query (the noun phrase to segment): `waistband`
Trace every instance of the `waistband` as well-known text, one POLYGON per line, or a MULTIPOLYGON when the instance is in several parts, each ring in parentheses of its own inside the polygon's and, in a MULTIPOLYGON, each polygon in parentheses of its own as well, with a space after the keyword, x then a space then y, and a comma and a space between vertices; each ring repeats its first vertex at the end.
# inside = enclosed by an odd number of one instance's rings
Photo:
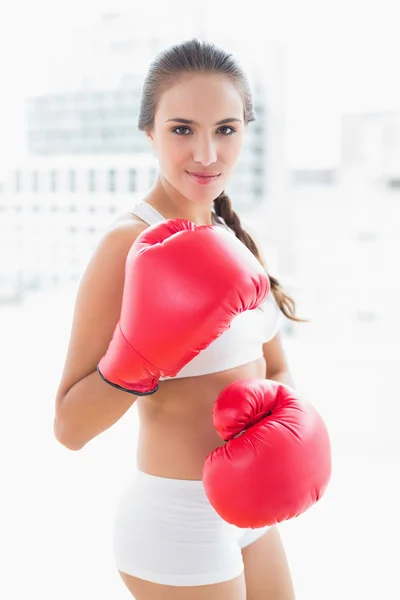
POLYGON ((203 488, 203 484, 202 479, 198 480, 178 479, 160 476, 153 475, 140 470, 141 469, 136 468, 134 472, 134 479, 139 482, 148 483, 155 486, 164 487, 173 487, 178 489, 181 487, 188 488, 199 489, 203 488))

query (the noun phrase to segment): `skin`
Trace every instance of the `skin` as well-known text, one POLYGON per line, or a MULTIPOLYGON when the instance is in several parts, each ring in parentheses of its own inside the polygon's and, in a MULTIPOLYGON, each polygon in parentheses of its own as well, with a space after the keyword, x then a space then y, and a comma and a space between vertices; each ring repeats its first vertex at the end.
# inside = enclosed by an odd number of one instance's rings
MULTIPOLYGON (((133 241, 148 225, 128 212, 115 221, 95 252, 82 278, 77 297, 68 352, 56 399, 55 435, 62 444, 71 449, 78 450, 117 421, 136 401, 140 420, 140 432, 138 444, 138 468, 149 474, 177 479, 201 479, 204 460, 211 451, 223 444, 212 425, 212 408, 217 395, 229 384, 237 379, 266 377, 294 386, 279 333, 263 347, 263 357, 240 367, 217 373, 191 378, 162 381, 155 395, 138 398, 107 385, 97 374, 96 365, 105 352, 119 318, 124 278, 125 258, 133 241)), ((148 139, 159 159, 160 176, 144 199, 166 218, 186 218, 200 225, 210 225, 213 201, 226 186, 234 172, 240 155, 246 128, 241 95, 232 83, 221 75, 184 75, 162 94, 158 104, 153 129, 147 132, 148 139), (188 175, 188 171, 221 173, 218 179, 210 186, 200 186, 188 175), (194 120, 196 124, 185 124, 169 121, 174 118, 194 120), (214 125, 222 119, 235 119, 221 125, 214 125)), ((293 600, 294 594, 287 560, 277 528, 273 526, 258 540, 242 550, 245 571, 240 577, 219 584, 195 587, 176 587, 155 584, 120 572, 121 578, 136 600, 226 600, 293 600)))
POLYGON ((161 175, 148 200, 153 206, 158 205, 163 209, 166 217, 173 214, 178 214, 199 224, 211 224, 211 208, 214 200, 224 189, 235 171, 239 158, 246 127, 244 120, 243 102, 239 92, 229 80, 215 75, 185 76, 162 95, 157 108, 153 130, 147 134, 159 161, 161 175), (221 173, 216 182, 205 187, 195 184, 186 172, 206 172, 221 173), (171 121, 175 117, 193 120, 198 124, 188 125, 171 121), (226 118, 237 119, 220 126, 214 124, 226 118), (203 89, 207 89, 206 98, 203 89))

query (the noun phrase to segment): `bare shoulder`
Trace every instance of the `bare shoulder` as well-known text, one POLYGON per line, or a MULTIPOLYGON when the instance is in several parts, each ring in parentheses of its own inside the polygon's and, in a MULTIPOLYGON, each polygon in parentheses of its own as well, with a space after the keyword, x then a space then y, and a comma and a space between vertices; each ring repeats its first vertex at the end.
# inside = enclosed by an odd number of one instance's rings
POLYGON ((118 216, 108 227, 107 232, 110 232, 115 230, 122 231, 137 231, 139 235, 139 233, 148 227, 148 224, 134 214, 129 212, 125 212, 118 216))
POLYGON ((83 273, 79 284, 75 302, 68 349, 63 372, 58 391, 58 397, 63 397, 73 385, 96 370, 97 365, 101 357, 105 354, 120 316, 125 275, 125 265, 127 256, 131 247, 139 235, 149 226, 133 215, 127 213, 120 216, 111 224, 98 243, 83 273))
POLYGON ((83 274, 80 285, 79 292, 86 283, 86 280, 101 277, 106 275, 111 276, 110 269, 116 269, 120 271, 124 268, 127 255, 132 245, 138 237, 149 225, 131 213, 124 213, 115 219, 109 226, 99 241, 83 274))

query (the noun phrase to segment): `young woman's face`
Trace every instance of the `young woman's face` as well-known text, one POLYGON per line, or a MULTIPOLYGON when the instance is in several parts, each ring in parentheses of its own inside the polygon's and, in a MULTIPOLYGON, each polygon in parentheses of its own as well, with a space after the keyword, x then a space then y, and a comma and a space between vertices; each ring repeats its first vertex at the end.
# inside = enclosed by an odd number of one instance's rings
POLYGON ((212 202, 225 188, 236 167, 242 145, 245 130, 243 101, 234 84, 224 77, 216 74, 184 75, 161 96, 157 108, 153 130, 148 135, 158 156, 161 175, 172 187, 189 200, 212 202), (212 178, 196 177, 194 173, 214 176, 212 178))

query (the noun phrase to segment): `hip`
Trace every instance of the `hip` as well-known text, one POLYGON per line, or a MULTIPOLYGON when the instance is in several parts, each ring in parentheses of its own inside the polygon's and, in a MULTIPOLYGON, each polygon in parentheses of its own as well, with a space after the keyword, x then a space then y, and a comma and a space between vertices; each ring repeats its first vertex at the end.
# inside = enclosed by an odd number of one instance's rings
POLYGON ((137 470, 123 492, 117 507, 114 523, 114 551, 117 568, 121 571, 151 581, 173 585, 200 585, 204 583, 214 583, 238 576, 243 570, 241 549, 261 537, 268 528, 250 529, 239 528, 224 521, 210 505, 201 480, 184 480, 156 476, 137 470))

